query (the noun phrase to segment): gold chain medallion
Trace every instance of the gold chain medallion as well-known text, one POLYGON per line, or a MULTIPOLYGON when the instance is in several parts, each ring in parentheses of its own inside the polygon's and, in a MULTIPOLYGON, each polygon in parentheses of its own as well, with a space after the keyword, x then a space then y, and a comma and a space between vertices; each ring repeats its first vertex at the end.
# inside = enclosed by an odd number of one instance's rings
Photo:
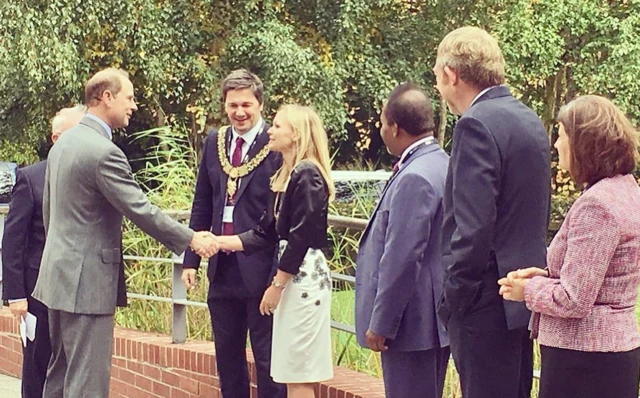
POLYGON ((235 167, 231 163, 225 153, 225 144, 226 134, 229 126, 224 126, 219 129, 217 143, 219 160, 223 170, 228 177, 227 182, 227 194, 233 198, 237 190, 238 181, 237 180, 251 173, 255 168, 261 164, 263 160, 267 157, 270 151, 267 145, 255 156, 247 162, 235 167))

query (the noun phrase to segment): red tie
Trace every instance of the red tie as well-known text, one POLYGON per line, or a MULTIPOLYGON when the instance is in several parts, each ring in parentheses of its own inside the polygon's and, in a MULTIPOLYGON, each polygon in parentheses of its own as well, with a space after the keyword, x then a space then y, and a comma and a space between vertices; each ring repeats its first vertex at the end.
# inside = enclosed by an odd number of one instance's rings
MULTIPOLYGON (((242 149, 244 144, 244 140, 241 136, 236 139, 236 145, 234 150, 232 156, 231 162, 234 167, 240 166, 242 162, 242 149)), ((234 228, 233 227, 233 223, 223 223, 223 235, 233 235, 234 228)), ((229 197, 227 202, 230 204, 233 202, 233 197, 229 197)))
POLYGON ((244 140, 241 136, 236 139, 236 145, 232 156, 232 160, 231 162, 234 167, 240 166, 242 162, 242 149, 244 144, 244 140))

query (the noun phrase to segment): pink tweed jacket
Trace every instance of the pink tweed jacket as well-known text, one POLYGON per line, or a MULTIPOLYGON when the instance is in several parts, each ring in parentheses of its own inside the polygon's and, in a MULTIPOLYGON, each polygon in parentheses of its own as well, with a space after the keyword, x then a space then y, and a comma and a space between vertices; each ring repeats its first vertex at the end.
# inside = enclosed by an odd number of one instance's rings
POLYGON ((547 258, 550 277, 534 277, 525 287, 525 301, 528 308, 534 312, 532 323, 532 337, 537 338, 540 344, 553 347, 591 352, 624 352, 640 347, 640 335, 634 311, 637 300, 640 277, 640 189, 633 176, 625 175, 601 180, 585 191, 576 201, 569 211, 563 224, 550 246, 547 258))

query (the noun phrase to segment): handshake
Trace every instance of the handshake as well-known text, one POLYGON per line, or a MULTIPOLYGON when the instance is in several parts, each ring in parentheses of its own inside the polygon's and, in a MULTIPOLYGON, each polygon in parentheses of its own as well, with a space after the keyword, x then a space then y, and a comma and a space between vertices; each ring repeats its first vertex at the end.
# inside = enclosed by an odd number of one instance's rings
POLYGON ((217 236, 212 233, 208 231, 196 231, 194 234, 190 244, 190 248, 200 256, 208 258, 213 256, 219 252, 220 248, 220 244, 217 236))

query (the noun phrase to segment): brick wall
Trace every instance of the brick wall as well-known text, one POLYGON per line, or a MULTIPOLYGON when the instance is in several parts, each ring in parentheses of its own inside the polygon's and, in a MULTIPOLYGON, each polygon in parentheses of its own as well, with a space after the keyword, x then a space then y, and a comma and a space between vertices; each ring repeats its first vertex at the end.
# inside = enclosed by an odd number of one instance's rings
MULTIPOLYGON (((204 341, 191 341, 180 345, 172 344, 168 336, 125 329, 116 327, 113 351, 110 398, 220 398, 219 381, 215 365, 215 355, 213 343, 204 341)), ((336 398, 384 398, 383 383, 379 379, 339 367, 335 367, 333 380, 318 385, 319 397, 336 398)), ((20 378, 22 357, 17 323, 6 307, 0 310, 0 372, 20 378)), ((257 397, 255 386, 256 376, 252 355, 248 349, 248 366, 252 381, 252 398, 257 397)))

